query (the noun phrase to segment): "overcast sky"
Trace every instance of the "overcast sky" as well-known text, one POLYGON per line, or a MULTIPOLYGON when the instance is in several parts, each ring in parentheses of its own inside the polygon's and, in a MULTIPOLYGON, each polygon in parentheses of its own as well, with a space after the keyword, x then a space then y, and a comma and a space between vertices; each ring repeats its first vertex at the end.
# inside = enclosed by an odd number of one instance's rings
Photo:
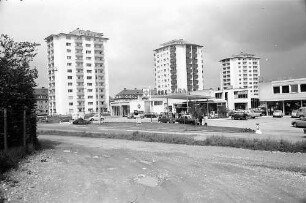
POLYGON ((261 58, 261 75, 265 81, 282 79, 306 77, 306 5, 305 0, 284 0, 280 1, 240 0, 152 0, 148 1, 143 0, 37 0, 0 0, 0 33, 9 35, 17 41, 30 41, 40 43, 37 56, 33 64, 39 71, 38 85, 48 87, 47 74, 47 50, 44 38, 51 34, 56 34, 62 32, 67 33, 77 28, 104 33, 105 37, 109 37, 109 65, 110 95, 113 96, 124 88, 137 88, 154 87, 153 50, 157 48, 163 43, 175 39, 181 39, 204 46, 204 58, 205 88, 215 88, 220 86, 220 69, 219 60, 242 51, 254 54, 261 58))

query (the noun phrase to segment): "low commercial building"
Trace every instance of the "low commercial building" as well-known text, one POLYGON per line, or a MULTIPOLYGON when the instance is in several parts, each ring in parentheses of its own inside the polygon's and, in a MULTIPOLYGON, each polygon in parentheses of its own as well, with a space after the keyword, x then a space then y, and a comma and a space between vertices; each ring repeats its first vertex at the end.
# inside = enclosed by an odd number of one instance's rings
POLYGON ((285 115, 290 115, 292 111, 300 108, 301 107, 306 107, 306 78, 298 78, 300 79, 295 79, 276 81, 268 82, 260 84, 260 98, 261 106, 266 107, 269 115, 273 114, 273 110, 282 110, 285 115))
POLYGON ((243 110, 247 110, 251 108, 257 108, 260 104, 259 99, 255 97, 254 99, 254 95, 252 91, 252 89, 246 88, 234 88, 232 89, 226 89, 222 90, 214 91, 215 95, 215 99, 214 102, 219 103, 224 102, 224 100, 226 104, 226 108, 230 110, 239 110, 237 109, 243 110))

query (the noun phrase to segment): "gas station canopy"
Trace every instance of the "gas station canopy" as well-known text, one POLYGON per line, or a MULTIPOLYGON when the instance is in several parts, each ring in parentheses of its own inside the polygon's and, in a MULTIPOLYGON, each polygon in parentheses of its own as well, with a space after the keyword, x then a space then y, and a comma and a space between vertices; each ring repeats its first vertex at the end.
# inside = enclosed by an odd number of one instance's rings
POLYGON ((152 98, 161 98, 174 99, 187 100, 191 101, 189 100, 205 100, 205 101, 209 99, 212 99, 212 97, 208 95, 197 95, 188 93, 182 94, 176 94, 172 93, 174 94, 162 95, 152 95, 152 98))

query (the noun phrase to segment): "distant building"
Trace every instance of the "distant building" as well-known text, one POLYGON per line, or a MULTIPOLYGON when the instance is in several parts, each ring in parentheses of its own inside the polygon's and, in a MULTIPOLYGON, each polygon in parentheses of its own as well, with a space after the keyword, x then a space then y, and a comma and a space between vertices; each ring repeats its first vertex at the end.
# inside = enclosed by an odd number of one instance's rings
POLYGON ((257 108, 259 105, 259 89, 260 67, 260 58, 254 56, 256 55, 241 52, 240 54, 236 55, 232 55, 232 57, 226 58, 219 61, 221 65, 220 79, 221 81, 221 91, 223 91, 224 97, 227 101, 227 105, 229 109, 242 109, 257 108))
POLYGON ((41 88, 35 88, 34 91, 35 96, 36 100, 36 113, 39 115, 43 115, 48 114, 49 107, 48 96, 48 89, 43 87, 41 88))
POLYGON ((109 108, 109 81, 108 77, 107 48, 107 44, 108 38, 105 38, 102 33, 93 32, 77 29, 69 33, 65 33, 53 34, 45 38, 48 48, 48 68, 49 90, 49 112, 51 115, 60 114, 69 114, 78 117, 86 113, 94 112, 103 111, 107 111, 109 108))
POLYGON ((306 78, 301 78, 297 79, 294 79, 268 82, 260 84, 260 99, 261 105, 267 108, 268 114, 272 114, 274 110, 281 110, 287 115, 291 114, 292 110, 296 110, 302 107, 306 107, 306 78))
POLYGON ((260 66, 260 58, 256 57, 252 54, 249 54, 241 52, 240 54, 227 58, 220 60, 222 70, 220 74, 221 76, 221 90, 226 89, 235 88, 233 89, 240 88, 248 88, 252 94, 257 98, 259 94, 259 88, 260 66))
POLYGON ((202 48, 203 46, 190 43, 187 42, 182 39, 177 40, 173 40, 163 44, 158 48, 154 50, 154 57, 155 87, 157 90, 158 94, 165 94, 181 92, 187 92, 195 91, 203 89, 203 57, 202 48))

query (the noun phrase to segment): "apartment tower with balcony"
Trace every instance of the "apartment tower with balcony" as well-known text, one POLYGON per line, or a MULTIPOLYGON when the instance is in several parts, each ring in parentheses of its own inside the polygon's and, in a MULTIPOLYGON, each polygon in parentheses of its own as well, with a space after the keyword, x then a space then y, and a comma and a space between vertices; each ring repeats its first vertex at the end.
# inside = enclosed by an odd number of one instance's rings
POLYGON ((107 52, 107 44, 108 38, 105 38, 103 34, 86 30, 77 29, 69 33, 52 34, 44 39, 47 43, 48 59, 49 100, 49 115, 73 115, 75 118, 91 112, 101 112, 109 110, 109 82, 108 75, 107 52))
POLYGON ((259 96, 259 88, 260 66, 260 58, 254 56, 256 55, 241 52, 240 54, 234 55, 231 57, 220 60, 221 67, 222 69, 220 73, 221 77, 221 89, 240 88, 245 88, 249 89, 251 93, 255 96, 259 96))
POLYGON ((174 40, 164 43, 158 48, 154 50, 154 57, 155 87, 158 94, 163 94, 183 92, 189 92, 193 91, 202 90, 204 85, 203 82, 203 59, 202 46, 194 44, 189 43, 181 39, 178 40, 174 40))

